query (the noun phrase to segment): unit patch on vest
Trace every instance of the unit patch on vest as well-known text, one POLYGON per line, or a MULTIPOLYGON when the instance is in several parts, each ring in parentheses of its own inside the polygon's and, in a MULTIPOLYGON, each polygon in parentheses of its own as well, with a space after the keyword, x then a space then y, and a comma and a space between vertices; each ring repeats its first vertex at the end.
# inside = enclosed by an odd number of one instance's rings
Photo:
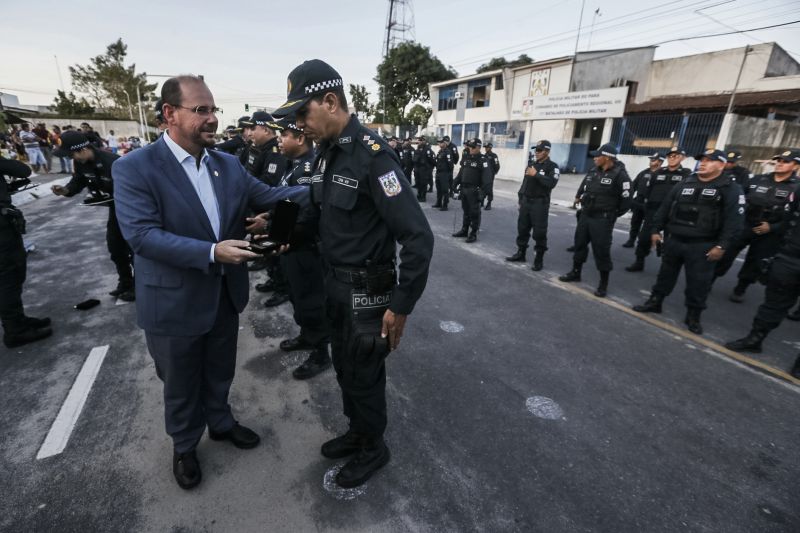
POLYGON ((359 293, 353 292, 352 295, 353 300, 352 305, 352 310, 359 310, 386 307, 391 303, 391 298, 392 292, 390 291, 383 294, 374 294, 370 295, 365 293, 359 293))
POLYGON ((483 162, 483 166, 484 168, 488 168, 488 162, 483 162))
POLYGON ((357 189, 358 187, 358 182, 356 179, 350 178, 343 176, 334 174, 332 177, 332 181, 335 183, 352 188, 357 189))
POLYGON ((612 179, 610 178, 601 178, 600 183, 603 185, 608 185, 612 183, 612 179))
POLYGON ((656 177, 656 181, 664 181, 666 178, 666 176, 664 175, 659 175, 656 177))
POLYGON ((740 205, 744 205, 746 204, 746 200, 744 195, 742 194, 743 195, 739 195, 739 199, 738 202, 740 205))
POLYGON ((398 195, 401 191, 401 184, 397 176, 393 170, 387 173, 378 177, 378 180, 382 187, 387 197, 392 197, 398 195))
POLYGON ((277 169, 277 164, 275 163, 270 163, 268 166, 268 172, 271 173, 275 173, 277 169))
POLYGON ((322 183, 323 181, 323 175, 321 174, 317 174, 312 176, 311 181, 313 183, 322 183))
POLYGON ((755 192, 758 193, 764 193, 768 191, 768 187, 762 186, 758 186, 755 192))
POLYGON ((711 189, 703 189, 701 194, 703 195, 701 196, 710 196, 712 197, 716 195, 717 191, 717 190, 713 188, 711 189))
POLYGON ((248 158, 248 163, 249 165, 253 165, 255 160, 255 156, 253 155, 249 155, 248 158))
POLYGON ((691 195, 694 193, 694 189, 692 188, 684 188, 681 193, 681 194, 685 196, 687 195, 691 195))

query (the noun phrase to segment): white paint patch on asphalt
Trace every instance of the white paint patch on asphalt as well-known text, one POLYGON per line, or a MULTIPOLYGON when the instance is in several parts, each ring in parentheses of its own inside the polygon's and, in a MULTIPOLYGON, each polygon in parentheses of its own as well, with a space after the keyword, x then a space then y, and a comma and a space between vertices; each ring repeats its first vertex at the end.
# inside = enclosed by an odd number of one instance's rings
MULTIPOLYGON (((19 207, 40 198, 53 195, 51 188, 54 185, 66 185, 66 183, 70 181, 71 176, 57 179, 50 181, 45 184, 39 184, 24 191, 19 192, 14 195, 14 204, 19 207)), ((36 177, 42 177, 39 175, 31 175, 30 178, 33 183, 36 177)))
POLYGON ((358 487, 348 489, 338 486, 335 481, 336 476, 345 463, 341 463, 332 467, 325 473, 323 481, 323 488, 335 498, 338 500, 352 500, 366 493, 366 485, 362 485, 358 487))
POLYGON ((35 459, 41 459, 60 454, 65 448, 80 414, 110 346, 106 345, 93 348, 83 365, 45 439, 35 459))
POLYGON ((117 297, 115 304, 115 306, 125 305, 129 303, 131 303, 118 298, 117 297))
POLYGON ((293 352, 286 355, 282 356, 280 361, 282 366, 286 369, 293 369, 299 366, 304 362, 307 357, 306 353, 301 351, 302 352, 293 352))
POLYGON ((558 420, 562 419, 564 414, 562 408, 553 400, 549 398, 540 396, 534 396, 526 399, 526 407, 529 412, 540 418, 550 420, 558 420))
POLYGON ((444 331, 448 333, 459 333, 464 330, 464 326, 457 322, 451 321, 440 321, 440 328, 444 331))
POLYGON ((640 289, 639 291, 640 293, 649 297, 651 292, 651 291, 644 289, 640 289))
POLYGON ((624 230, 615 228, 614 229, 613 231, 627 235, 629 234, 629 231, 624 230))
POLYGON ((558 215, 554 213, 550 212, 549 213, 548 212, 549 216, 554 217, 558 217, 558 215))

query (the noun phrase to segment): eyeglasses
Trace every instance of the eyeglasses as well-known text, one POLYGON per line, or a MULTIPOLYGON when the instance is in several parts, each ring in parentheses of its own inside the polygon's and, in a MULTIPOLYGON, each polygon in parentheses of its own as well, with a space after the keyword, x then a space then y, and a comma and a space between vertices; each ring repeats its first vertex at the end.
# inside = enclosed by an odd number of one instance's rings
POLYGON ((199 106, 191 107, 187 107, 179 105, 174 105, 173 107, 186 109, 198 115, 203 116, 210 116, 211 114, 215 114, 222 113, 222 109, 217 107, 199 106))

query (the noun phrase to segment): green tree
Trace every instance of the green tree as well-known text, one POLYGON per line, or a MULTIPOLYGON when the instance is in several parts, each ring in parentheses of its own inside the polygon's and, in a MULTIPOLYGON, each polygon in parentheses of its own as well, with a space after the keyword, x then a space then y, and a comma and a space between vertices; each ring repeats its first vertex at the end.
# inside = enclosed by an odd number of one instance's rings
POLYGON ((510 61, 510 62, 503 57, 492 58, 489 62, 481 65, 477 68, 476 73, 479 73, 491 71, 506 67, 511 68, 526 65, 533 63, 533 59, 526 54, 520 54, 517 59, 510 61))
POLYGON ((94 114, 95 110, 83 96, 79 100, 72 91, 68 95, 64 91, 58 90, 53 104, 49 108, 61 116, 82 116, 94 114))
POLYGON ((427 124, 429 119, 432 114, 432 109, 426 107, 420 104, 414 104, 407 113, 405 117, 408 123, 418 127, 424 128, 427 124))
POLYGON ((379 109, 382 123, 408 124, 405 114, 406 107, 412 102, 426 103, 430 100, 428 84, 454 78, 458 75, 453 69, 444 65, 436 56, 432 55, 429 48, 415 42, 403 42, 391 50, 378 66, 375 81, 381 86, 379 109))
POLYGON ((144 104, 155 99, 154 92, 157 84, 147 84, 146 73, 136 73, 136 64, 125 66, 125 59, 127 55, 127 47, 120 38, 115 42, 107 46, 106 52, 91 59, 87 65, 76 65, 68 67, 74 87, 79 91, 87 94, 91 103, 98 109, 103 108, 108 110, 112 115, 120 117, 130 117, 131 107, 136 105, 136 91, 138 85, 144 104))
POLYGON ((369 103, 369 93, 364 85, 349 84, 350 101, 361 121, 369 121, 371 116, 373 113, 373 108, 369 103))

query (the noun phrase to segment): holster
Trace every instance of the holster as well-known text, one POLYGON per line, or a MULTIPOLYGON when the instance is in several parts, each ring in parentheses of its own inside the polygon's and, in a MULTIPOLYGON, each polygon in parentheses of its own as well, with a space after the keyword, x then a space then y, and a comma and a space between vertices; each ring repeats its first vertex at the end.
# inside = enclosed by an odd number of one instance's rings
POLYGON ((0 208, 0 216, 3 216, 13 228, 21 234, 26 234, 26 221, 21 211, 13 207, 7 207, 5 208, 0 208))

